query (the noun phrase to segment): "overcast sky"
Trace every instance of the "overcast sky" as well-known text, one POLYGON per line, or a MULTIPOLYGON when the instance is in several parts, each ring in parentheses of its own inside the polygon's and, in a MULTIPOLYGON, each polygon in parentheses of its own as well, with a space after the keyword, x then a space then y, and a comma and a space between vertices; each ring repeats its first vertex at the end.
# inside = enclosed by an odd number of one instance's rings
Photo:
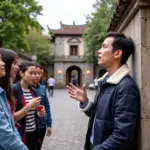
POLYGON ((73 20, 74 22, 75 20, 76 24, 85 24, 86 21, 85 16, 85 15, 93 11, 92 4, 97 0, 38 0, 40 5, 44 6, 43 7, 43 16, 38 16, 38 20, 45 29, 48 24, 50 28, 55 29, 59 28, 60 26, 60 21, 61 21, 65 24, 73 24, 73 20))

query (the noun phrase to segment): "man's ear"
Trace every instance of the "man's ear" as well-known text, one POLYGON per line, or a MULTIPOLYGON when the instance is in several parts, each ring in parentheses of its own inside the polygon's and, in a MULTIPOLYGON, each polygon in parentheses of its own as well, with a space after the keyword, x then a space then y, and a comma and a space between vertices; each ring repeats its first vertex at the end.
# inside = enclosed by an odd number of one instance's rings
POLYGON ((121 58, 122 56, 122 50, 120 49, 118 50, 116 50, 115 53, 115 58, 121 58))

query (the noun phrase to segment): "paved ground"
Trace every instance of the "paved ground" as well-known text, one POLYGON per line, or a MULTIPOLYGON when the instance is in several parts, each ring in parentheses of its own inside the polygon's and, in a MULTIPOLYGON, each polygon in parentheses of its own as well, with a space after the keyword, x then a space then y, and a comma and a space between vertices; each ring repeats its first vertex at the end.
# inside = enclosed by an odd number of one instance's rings
MULTIPOLYGON (((77 105, 78 103, 70 98, 66 90, 55 90, 54 92, 54 96, 52 97, 50 97, 50 102, 52 115, 53 121, 53 133, 51 137, 46 137, 43 145, 42 150, 83 150, 83 147, 86 133, 88 120, 88 117, 84 115, 85 114, 78 110, 77 105)), ((88 91, 88 95, 91 97, 94 97, 94 91, 88 91)))

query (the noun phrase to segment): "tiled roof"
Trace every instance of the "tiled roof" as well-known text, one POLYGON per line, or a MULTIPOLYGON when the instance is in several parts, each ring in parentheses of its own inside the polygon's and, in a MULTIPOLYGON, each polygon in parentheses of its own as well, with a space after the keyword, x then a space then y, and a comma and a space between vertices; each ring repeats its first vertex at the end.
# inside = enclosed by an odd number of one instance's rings
POLYGON ((86 28, 86 24, 80 25, 75 25, 75 23, 72 24, 74 25, 70 25, 62 24, 62 22, 60 22, 61 24, 61 28, 59 29, 50 29, 50 28, 48 29, 56 35, 81 35, 85 32, 86 28))

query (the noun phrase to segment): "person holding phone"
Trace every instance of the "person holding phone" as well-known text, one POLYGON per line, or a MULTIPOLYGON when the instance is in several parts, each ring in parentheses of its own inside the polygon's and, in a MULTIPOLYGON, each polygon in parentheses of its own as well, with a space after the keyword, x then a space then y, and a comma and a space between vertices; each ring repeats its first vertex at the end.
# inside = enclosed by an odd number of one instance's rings
POLYGON ((22 140, 28 148, 28 149, 32 150, 36 150, 38 139, 38 125, 37 121, 39 117, 43 117, 45 114, 45 109, 39 112, 37 112, 36 108, 40 103, 41 97, 35 97, 35 96, 34 92, 30 86, 32 83, 35 76, 35 63, 31 62, 25 62, 21 63, 19 71, 20 79, 21 80, 14 84, 12 86, 13 93, 16 99, 16 111, 14 114, 14 119, 20 124, 20 128, 19 126, 18 130, 22 138, 22 140))

